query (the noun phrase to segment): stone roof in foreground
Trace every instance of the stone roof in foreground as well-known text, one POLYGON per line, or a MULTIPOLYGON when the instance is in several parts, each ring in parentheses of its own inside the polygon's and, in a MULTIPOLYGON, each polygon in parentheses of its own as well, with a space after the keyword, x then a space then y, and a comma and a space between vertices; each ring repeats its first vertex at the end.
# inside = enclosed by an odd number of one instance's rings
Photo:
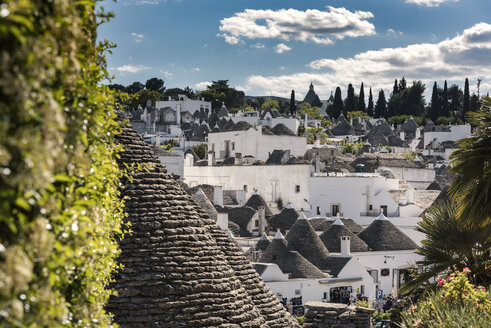
POLYGON ((122 327, 256 327, 267 328, 298 327, 273 294, 266 286, 235 244, 171 177, 138 134, 130 127, 122 126, 123 133, 115 138, 126 149, 121 153, 118 162, 121 168, 137 163, 147 166, 146 170, 131 172, 132 181, 122 180, 121 196, 126 198, 125 209, 133 232, 120 242, 121 254, 118 261, 125 267, 114 275, 114 281, 111 286, 119 294, 110 298, 106 309, 114 314, 114 321, 122 327))

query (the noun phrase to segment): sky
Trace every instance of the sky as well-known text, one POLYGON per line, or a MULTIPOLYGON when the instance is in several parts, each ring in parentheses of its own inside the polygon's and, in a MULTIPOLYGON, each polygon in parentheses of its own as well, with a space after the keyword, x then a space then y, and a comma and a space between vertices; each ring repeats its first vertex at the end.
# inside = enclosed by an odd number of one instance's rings
POLYGON ((295 90, 297 101, 305 96, 311 81, 321 99, 327 99, 339 85, 345 98, 349 82, 358 91, 363 81, 367 98, 371 86, 375 98, 381 88, 390 93, 395 80, 404 77, 410 83, 415 80, 423 80, 427 89, 425 95, 428 102, 434 81, 443 88, 443 81, 463 87, 465 78, 469 78, 471 92, 477 93, 477 79, 481 79, 480 94, 491 92, 491 0, 333 0, 329 1, 291 0, 274 1, 238 0, 120 0, 116 2, 105 0, 101 4, 106 11, 112 11, 116 17, 100 27, 98 37, 116 43, 117 47, 107 56, 109 72, 115 77, 111 82, 125 85, 155 77, 163 79, 167 88, 188 86, 197 90, 204 90, 211 81, 228 80, 230 85, 252 96, 280 96, 289 98, 291 90, 295 90))

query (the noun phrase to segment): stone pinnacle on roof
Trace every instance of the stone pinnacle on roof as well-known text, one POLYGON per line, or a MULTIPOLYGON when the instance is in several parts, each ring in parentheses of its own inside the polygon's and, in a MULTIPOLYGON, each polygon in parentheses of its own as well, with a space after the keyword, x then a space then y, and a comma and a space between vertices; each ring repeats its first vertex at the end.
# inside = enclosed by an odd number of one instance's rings
POLYGON ((387 219, 384 214, 382 210, 381 211, 379 215, 376 220, 387 220, 387 219))
POLYGON ((226 230, 227 236, 228 237, 233 240, 235 240, 235 238, 232 232, 228 229, 226 230))
POLYGON ((281 229, 278 229, 274 237, 274 239, 284 239, 284 237, 280 230, 281 229))
MULTIPOLYGON (((334 222, 333 221, 333 225, 343 225, 344 227, 344 223, 341 221, 340 217, 338 216, 334 222)), ((339 216, 339 212, 338 214, 339 216)))

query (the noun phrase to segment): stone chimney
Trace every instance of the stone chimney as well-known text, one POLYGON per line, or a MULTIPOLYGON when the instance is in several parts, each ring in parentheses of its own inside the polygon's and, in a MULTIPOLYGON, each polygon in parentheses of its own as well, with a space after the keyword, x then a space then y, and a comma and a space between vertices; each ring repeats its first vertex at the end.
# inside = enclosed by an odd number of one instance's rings
POLYGON ((208 154, 208 166, 214 166, 216 163, 215 155, 214 151, 209 151, 208 154))
POLYGON ((181 123, 181 104, 177 104, 176 109, 176 124, 180 125, 181 123))
POLYGON ((400 139, 403 141, 405 141, 405 134, 402 130, 400 133, 400 139))
POLYGON ((235 153, 234 165, 243 165, 243 161, 242 154, 240 153, 235 153))
POLYGON ((193 167, 194 163, 194 159, 192 154, 186 154, 185 159, 185 166, 188 167, 193 167))
POLYGON ((350 251, 350 237, 348 236, 341 236, 341 256, 344 257, 349 257, 351 256, 350 251))
POLYGON ((414 190, 410 189, 409 189, 405 191, 406 200, 407 204, 411 204, 414 203, 414 190))
POLYGON ((228 229, 228 213, 224 212, 225 213, 219 212, 217 214, 217 224, 222 230, 227 231, 228 229))
POLYGON ((216 205, 223 207, 223 190, 222 186, 216 186, 214 187, 213 204, 216 205))
POLYGON ((315 161, 315 173, 320 173, 320 151, 318 151, 316 152, 315 161))
POLYGON ((258 209, 258 219, 259 223, 258 228, 258 235, 260 235, 264 232, 265 232, 266 219, 265 216, 265 207, 263 206, 259 206, 258 209))

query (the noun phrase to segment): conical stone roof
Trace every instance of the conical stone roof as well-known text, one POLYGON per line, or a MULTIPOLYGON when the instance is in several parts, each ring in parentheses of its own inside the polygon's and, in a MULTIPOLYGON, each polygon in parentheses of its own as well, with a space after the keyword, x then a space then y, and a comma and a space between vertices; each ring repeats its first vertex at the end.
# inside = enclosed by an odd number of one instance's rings
POLYGON ((288 229, 289 231, 291 227, 295 222, 299 215, 297 211, 291 206, 287 206, 279 213, 268 218, 268 222, 271 227, 275 230, 280 229, 284 234, 288 229))
POLYGON ((261 237, 255 245, 256 249, 260 250, 264 250, 269 246, 271 242, 266 234, 265 235, 264 231, 261 237))
POLYGON ((283 237, 279 238, 275 237, 271 242, 271 243, 261 256, 260 262, 272 263, 276 263, 283 273, 287 273, 290 274, 290 278, 324 278, 328 276, 320 270, 301 255, 297 251, 293 251, 288 248, 288 242, 283 237))
POLYGON ((215 207, 214 206, 205 194, 202 189, 198 189, 198 191, 193 195, 193 199, 208 215, 208 216, 216 221, 218 213, 215 207))
POLYGON ((295 222, 286 236, 289 248, 298 252, 309 261, 319 268, 324 269, 327 263, 327 259, 330 254, 304 215, 301 215, 295 222))
MULTIPOLYGON (((123 169, 136 163, 146 166, 146 170, 137 170, 130 173, 132 180, 122 180, 121 196, 125 198, 125 211, 131 224, 132 233, 120 242, 121 253, 118 261, 125 267, 115 274, 111 286, 119 295, 111 297, 106 309, 114 314, 114 321, 123 327, 267 327, 268 316, 261 314, 271 310, 260 310, 262 300, 265 296, 257 286, 246 286, 248 279, 243 277, 253 277, 255 272, 241 268, 228 251, 233 244, 223 231, 198 207, 158 161, 144 141, 129 126, 122 126, 123 133, 115 139, 125 147, 118 162, 123 169), (254 296, 249 287, 258 291, 258 307, 254 303, 254 296), (224 240, 229 242, 229 248, 225 247, 224 240)), ((286 327, 285 322, 290 320, 287 314, 274 311, 281 308, 270 298, 274 314, 285 319, 274 327, 286 327)))
POLYGON ((247 201, 244 206, 248 206, 258 210, 260 206, 264 206, 265 208, 265 216, 268 217, 273 215, 271 210, 262 197, 256 192, 247 200, 247 201))
POLYGON ((358 234, 358 237, 364 241, 373 251, 393 250, 412 250, 418 247, 412 239, 411 239, 402 232, 394 225, 381 213, 378 218, 375 220, 366 228, 362 232, 358 234))
POLYGON ((339 218, 331 225, 331 227, 321 234, 319 237, 327 248, 329 252, 334 253, 341 253, 341 236, 350 236, 350 252, 360 252, 369 251, 370 249, 367 244, 363 241, 344 225, 339 218))

